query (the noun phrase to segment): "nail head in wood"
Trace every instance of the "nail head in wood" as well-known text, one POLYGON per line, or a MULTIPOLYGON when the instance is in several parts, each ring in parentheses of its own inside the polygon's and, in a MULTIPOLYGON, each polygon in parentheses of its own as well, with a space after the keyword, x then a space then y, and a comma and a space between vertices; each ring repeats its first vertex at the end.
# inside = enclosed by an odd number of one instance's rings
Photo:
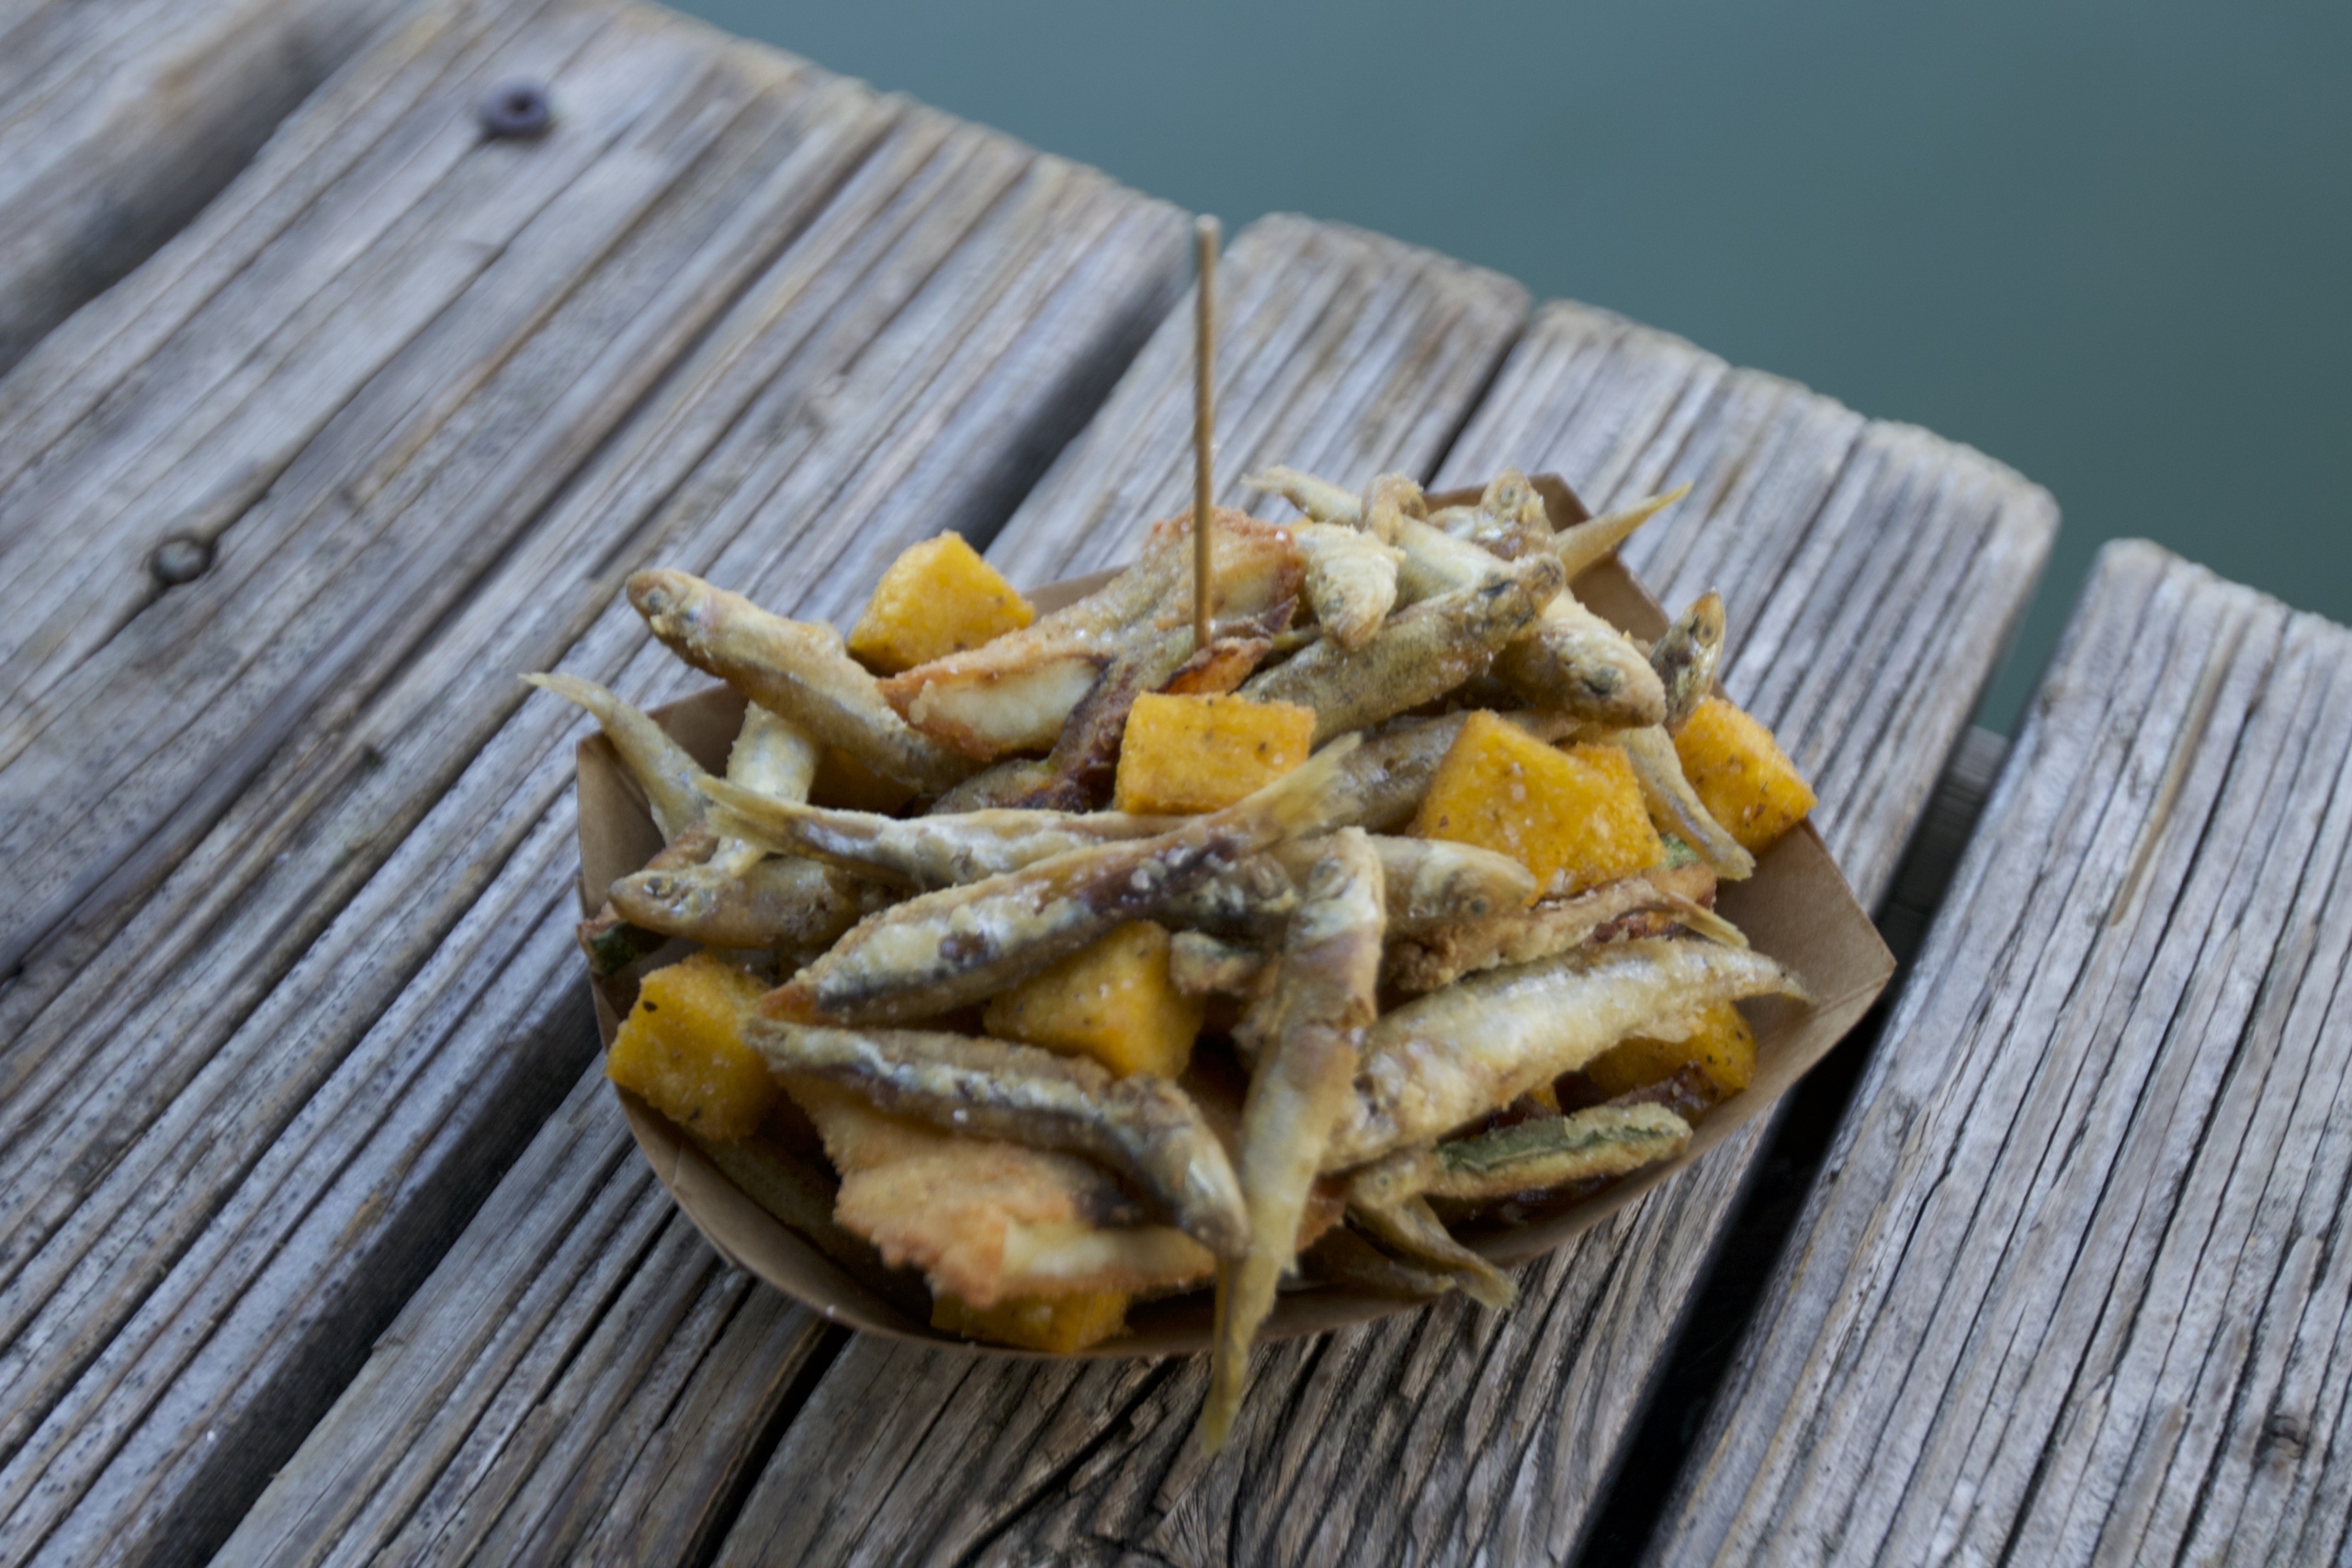
POLYGON ((167 588, 182 585, 200 577, 211 568, 214 557, 213 545, 209 541, 190 535, 169 537, 157 546, 149 558, 149 572, 161 586, 167 588))
POLYGON ((535 80, 516 77, 499 83, 483 95, 477 107, 478 118, 486 135, 492 140, 529 140, 542 136, 552 124, 552 107, 546 87, 535 80))

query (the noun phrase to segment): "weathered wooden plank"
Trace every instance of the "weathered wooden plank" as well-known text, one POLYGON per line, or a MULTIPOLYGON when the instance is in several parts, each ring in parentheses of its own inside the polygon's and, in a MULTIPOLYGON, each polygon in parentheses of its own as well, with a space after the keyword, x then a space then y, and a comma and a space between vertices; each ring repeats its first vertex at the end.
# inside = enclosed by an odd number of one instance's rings
MULTIPOLYGON (((1523 288, 1496 275, 1354 229, 1276 214, 1254 222, 1237 238, 1221 270, 1216 423, 1216 496, 1221 504, 1249 504, 1258 498, 1241 480, 1254 468, 1285 461, 1358 486, 1386 468, 1423 473, 1439 458, 1522 323, 1528 302, 1523 288)), ((1144 525, 1190 507, 1193 327, 1182 312, 1162 325, 1102 412, 1064 453, 991 547, 991 560, 1015 582, 1035 584, 1109 568, 1131 557, 1144 525)))
POLYGON ((125 0, 106 6, 29 0, 0 17, 0 372, 13 365, 80 305, 136 266, 231 180, 286 115, 398 9, 402 0, 125 0))
MULTIPOLYGON (((495 1528, 468 1518, 466 1540, 482 1550, 554 1542, 577 1554, 600 1543, 632 1560, 656 1560, 724 1519, 713 1512, 791 1411, 817 1325, 774 1293, 700 1264, 688 1272, 699 1293, 669 1335, 670 1364, 700 1358, 676 1386, 646 1374, 647 1328, 612 1309, 611 1242, 571 1217, 620 1190, 666 1213, 668 1202, 609 1116, 597 1134, 605 1163, 563 1165, 585 1123, 552 1122, 388 1334, 360 1377, 265 1494, 230 1543, 231 1556, 259 1562, 345 1562, 408 1555, 486 1483, 478 1477, 525 1441, 554 1442, 519 1426, 528 1409, 563 1409, 569 1446, 526 1461, 532 1482, 514 1498, 472 1508, 475 1516, 499 1515, 495 1528), (534 1259, 533 1299, 522 1303, 519 1284, 481 1285, 478 1259, 515 1253, 534 1259), (573 1404, 563 1390, 592 1376, 607 1378, 601 1401, 573 1404), (586 1455, 638 1455, 589 1475, 586 1455), (685 1421, 672 1403, 710 1416, 685 1421)), ((1289 295, 1270 299, 1254 287, 1272 276, 1326 298, 1357 291, 1371 269, 1457 269, 1438 258, 1343 231, 1317 237, 1280 220, 1266 236, 1245 231, 1225 258, 1227 321, 1237 337, 1268 331, 1259 313, 1290 314, 1289 295)), ((1301 411, 1385 406, 1400 396, 1393 367, 1429 331, 1429 312, 1459 312, 1460 303, 1436 292, 1417 308, 1381 304, 1355 353, 1324 355, 1283 394, 1301 411)), ((845 520, 832 537, 857 536, 865 552, 773 591, 840 614, 852 608, 902 535, 867 538, 845 520)), ((965 493, 982 455, 951 448, 910 466, 922 487, 870 491, 877 509, 965 493)), ((1512 287, 1495 280, 1488 355, 1499 355, 1515 322, 1512 287)), ((1423 417, 1448 430, 1459 423, 1470 393, 1436 385, 1423 417)), ((600 1106, 608 1094, 593 1070, 575 1093, 600 1106)), ((682 1244, 691 1229, 673 1214, 661 1245, 682 1244)), ((1248 375, 1245 365, 1228 357, 1226 375, 1248 375)))
MULTIPOLYGON (((652 552, 752 586, 784 604, 821 599, 825 573, 943 525, 989 533, 1162 314, 1182 273, 1181 216, 1091 174, 655 14, 605 6, 593 34, 654 67, 681 51, 700 57, 695 112, 720 128, 602 256, 586 257, 506 344, 472 344, 433 322, 348 400, 419 410, 344 444, 331 420, 249 521, 279 529, 250 569, 288 612, 274 636, 314 642, 353 607, 315 558, 339 552, 376 594, 410 591, 405 641, 349 650, 331 688, 266 695, 285 726, 135 893, 44 939, 0 1003, 11 1014, 0 1198, 9 1213, 0 1306, 11 1326, 0 1359, 0 1556, 196 1557, 228 1529, 593 1051, 571 942, 570 712, 523 698, 513 673, 558 661, 654 701, 688 684, 613 604, 618 579, 652 552), (342 502, 316 524, 283 524, 269 510, 297 480, 342 502)), ((501 45, 416 107, 428 118, 471 98, 462 76, 513 56, 501 45)), ((458 232, 472 219, 464 198, 435 187, 422 197, 458 232)), ((293 255, 289 271, 340 279, 319 257, 293 255)), ((562 6, 525 25, 564 27, 584 8, 562 6)), ((334 249, 349 237, 330 226, 296 242, 334 249)))
POLYGON ((2344 1398, 2352 1267, 2334 1242, 2352 1171, 2343 1021, 2352 926, 2340 897, 2352 858, 2352 635, 2135 541, 2107 547, 1719 1399, 1651 1553, 1657 1561, 2323 1562, 2346 1550, 2344 1398))
MULTIPOLYGON (((1554 1561, 1572 1555, 1753 1156, 1764 1124, 1565 1252, 1520 1270, 1521 1306, 1499 1318, 1452 1301, 1414 1314, 1259 1353, 1232 1452, 1204 1465, 1190 1439, 1206 1380, 1196 1363, 1066 1369, 993 1363, 854 1339, 831 1366, 747 1503, 729 1548, 784 1562, 1090 1560, 1125 1551, 1176 1562, 1554 1561)), ((1691 479, 1695 496, 1640 544, 1636 562, 1671 602, 1720 582, 1734 609, 1730 690, 1772 723, 1823 786, 1825 830, 1866 899, 1878 899, 2047 550, 2056 517, 2047 496, 1991 462, 1919 433, 1872 423, 1784 381, 1732 368, 1675 338, 1565 303, 1541 310, 1434 477, 1449 484, 1476 480, 1505 463, 1562 471, 1600 505, 1691 479), (1859 727, 1900 744, 1858 743, 1859 727)))

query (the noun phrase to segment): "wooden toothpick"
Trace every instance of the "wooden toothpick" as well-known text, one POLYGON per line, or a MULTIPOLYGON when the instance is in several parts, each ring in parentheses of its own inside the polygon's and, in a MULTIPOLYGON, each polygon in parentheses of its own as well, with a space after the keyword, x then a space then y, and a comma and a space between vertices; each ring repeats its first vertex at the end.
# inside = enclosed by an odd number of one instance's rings
POLYGON ((1204 215, 1195 220, 1196 308, 1194 460, 1195 492, 1193 513, 1194 557, 1194 626, 1196 652, 1210 646, 1212 612, 1211 512, 1214 482, 1212 446, 1214 422, 1215 281, 1221 229, 1216 218, 1204 215))

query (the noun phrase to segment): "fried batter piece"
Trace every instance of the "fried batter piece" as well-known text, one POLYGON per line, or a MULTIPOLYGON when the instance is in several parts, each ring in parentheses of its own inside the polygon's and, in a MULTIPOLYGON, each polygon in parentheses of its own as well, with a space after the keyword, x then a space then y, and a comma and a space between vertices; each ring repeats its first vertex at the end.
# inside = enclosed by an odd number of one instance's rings
MULTIPOLYGON (((1383 982, 1412 994, 1434 991, 1464 976, 1503 965, 1531 963, 1583 944, 1627 914, 1660 908, 1679 917, 1700 909, 1713 898, 1716 878, 1702 863, 1676 868, 1659 867, 1566 897, 1476 919, 1442 923, 1393 939, 1384 963, 1383 982)), ((1736 929, 1706 910, 1705 936, 1736 938, 1731 945, 1746 945, 1736 929)))
POLYGON ((852 1089, 811 1080, 794 1080, 786 1087, 818 1126, 830 1159, 842 1178, 833 1217, 842 1227, 874 1244, 889 1266, 920 1268, 933 1287, 982 1308, 1010 1296, 1115 1290, 1143 1292, 1198 1283, 1214 1270, 1215 1258, 1173 1226, 1151 1225, 1108 1172, 1081 1157, 1007 1142, 941 1133, 879 1111, 852 1089))

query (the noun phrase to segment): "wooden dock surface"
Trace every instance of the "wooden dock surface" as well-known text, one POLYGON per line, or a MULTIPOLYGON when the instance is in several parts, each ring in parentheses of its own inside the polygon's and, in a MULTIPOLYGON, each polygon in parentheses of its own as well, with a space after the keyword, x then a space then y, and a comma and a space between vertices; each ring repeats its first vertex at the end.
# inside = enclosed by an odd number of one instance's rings
MULTIPOLYGON (((657 560, 711 576, 790 615, 845 620, 904 544, 954 527, 1026 583, 1111 565, 1189 494, 1185 215, 1090 171, 663 12, 609 0, 439 0, 409 7, 147 0, 177 38, 301 37, 266 113, 235 73, 182 72, 200 112, 244 124, 249 166, 150 218, 152 256, 74 297, 25 285, 24 347, 0 394, 0 844, 19 872, 0 942, 0 1562, 1467 1562, 1574 1559, 1615 1484, 1636 1427, 1771 1135, 1769 1121, 1566 1251, 1521 1270, 1521 1306, 1498 1318, 1458 1303, 1259 1353, 1234 1452, 1205 1464, 1188 1443, 1205 1374, 1193 1360, 1060 1365, 989 1360, 853 1337, 718 1262, 638 1158, 604 1082, 573 943, 572 713, 514 678, 561 668, 650 705, 696 686, 615 601, 627 572, 657 560), (522 75, 548 85, 555 125, 536 140, 486 140, 474 112, 488 86, 522 75)), ((1690 480, 1694 494, 1627 552, 1664 600, 1723 587, 1736 628, 1727 689, 1774 727, 1822 793, 1821 827, 1868 903, 1881 903, 2051 545, 2054 504, 1999 464, 1613 316, 1372 234, 1278 216, 1238 234, 1221 274, 1220 499, 1255 465, 1285 460, 1354 485, 1386 468, 1459 484, 1506 464, 1560 470, 1597 505, 1690 480)), ((1790 1252, 1654 1550, 1766 1558, 1851 1477, 1773 1446, 1831 1386, 1811 1365, 1818 1323, 1908 1299, 1856 1230, 1790 1252)), ((1993 938, 1944 923, 1844 1134, 1939 1094, 1951 1061, 2008 1034, 1929 1008, 1993 938)), ((1957 904, 1993 898, 1982 867, 2034 835, 2052 712, 2118 725, 2060 672, 1980 831, 1957 904)), ((0 131, 97 165, 149 168, 153 133, 9 109, 0 131)), ((2139 1365, 2161 1350, 2086 1330, 1981 1371, 2139 1365)), ((2103 1427, 2066 1395, 2085 1478, 2142 1483, 2123 1415, 2103 1427)), ((2025 1162, 2117 1115, 2105 1079, 1993 1156, 2025 1162)), ((1982 1488, 2016 1462, 1998 1443, 1933 1435, 1923 1474, 1982 1488)), ((51 6, 27 12, 58 60, 149 57, 51 6)), ((7 278, 94 274, 69 236, 13 229, 7 278)), ((1962 1407, 1982 1357, 1964 1335, 1898 1414, 1962 1407)), ((2135 985, 2187 940, 2114 946, 2102 984, 2135 985)), ((2080 1245, 2162 1251, 2086 1197, 2080 1245)), ((2282 1482, 2274 1434, 2245 1474, 2332 1497, 2324 1457, 2282 1482)), ((2261 1254, 2331 1280, 2324 1256, 2280 1231, 2261 1254)), ((2178 886, 2187 851, 2151 855, 2132 897, 2178 886)), ((2307 1372, 2316 1325, 2275 1355, 2279 1387, 2307 1372)), ((2152 1072, 2203 1084, 2201 1033, 2152 1072)), ((1852 1192, 1840 1153, 1805 1224, 1852 1192)), ((2064 833, 2014 875, 2063 874, 2064 833)), ((2344 823, 2312 816, 2309 843, 2342 849, 2344 823)), ((2215 1166, 2213 1213, 2249 1203, 2215 1166)), ((2239 1453, 2233 1416, 2196 1452, 2239 1453)), ((1982 1529, 2029 1511, 1985 1493, 1982 1529)), ((2341 652, 2303 631, 2306 672, 2341 652)), ((2111 1159, 2166 1163, 2118 1133, 2111 1159)), ((2181 654, 2165 678, 2211 694, 2181 654)), ((2169 798, 2203 802, 2201 761, 2169 798)))

